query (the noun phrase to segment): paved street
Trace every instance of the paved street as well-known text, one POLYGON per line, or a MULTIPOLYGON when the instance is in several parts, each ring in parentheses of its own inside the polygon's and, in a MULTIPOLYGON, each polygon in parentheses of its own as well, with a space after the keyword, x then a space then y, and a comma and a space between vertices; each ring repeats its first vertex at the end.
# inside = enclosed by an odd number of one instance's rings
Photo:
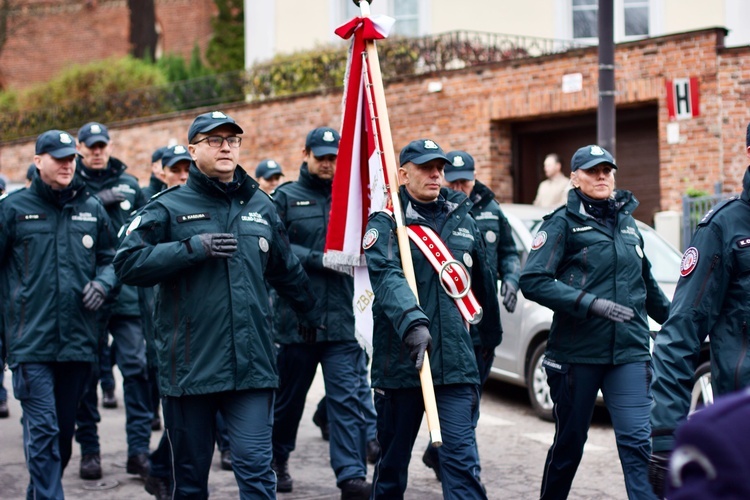
MULTIPOLYGON (((482 401, 478 439, 483 468, 483 479, 491 499, 533 499, 538 497, 544 458, 554 432, 554 424, 541 421, 534 416, 522 389, 492 382, 487 387, 482 401)), ((83 481, 78 478, 79 452, 77 444, 63 481, 67 499, 152 499, 145 491, 141 481, 125 473, 126 450, 121 385, 117 386, 119 407, 113 410, 102 409, 100 432, 104 478, 100 481, 83 481)), ((283 500, 339 498, 334 476, 328 461, 328 446, 311 420, 317 401, 323 393, 322 376, 319 371, 310 393, 300 429, 297 447, 290 460, 290 471, 294 479, 294 493, 278 495, 283 500)), ((574 499, 625 499, 626 495, 612 430, 605 416, 598 413, 591 429, 585 454, 570 496, 574 499)), ((11 417, 0 421, 0 499, 23 499, 28 479, 22 449, 22 430, 19 419, 21 413, 19 403, 11 398, 10 405, 11 417)), ((406 499, 442 499, 441 490, 433 472, 422 465, 421 458, 428 435, 425 422, 413 453, 406 499)), ((231 499, 239 497, 233 474, 221 470, 217 451, 210 477, 211 499, 231 499)), ((157 445, 161 432, 152 434, 152 448, 157 445)), ((10 372, 6 372, 5 387, 10 390, 10 372)), ((369 480, 373 476, 370 465, 369 480)))

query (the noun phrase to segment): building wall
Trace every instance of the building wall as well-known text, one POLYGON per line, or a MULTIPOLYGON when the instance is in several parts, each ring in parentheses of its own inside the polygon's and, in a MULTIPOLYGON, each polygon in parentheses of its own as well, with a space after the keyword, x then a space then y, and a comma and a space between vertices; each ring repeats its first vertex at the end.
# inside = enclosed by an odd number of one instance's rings
MULTIPOLYGON (((658 114, 661 209, 679 210, 681 196, 688 187, 712 191, 715 181, 723 179, 726 193, 739 192, 746 159, 744 152, 744 132, 750 116, 746 103, 750 97, 750 49, 721 49, 724 31, 715 29, 621 44, 616 47, 617 105, 621 108, 658 104, 658 114), (679 122, 682 143, 667 145, 666 130, 667 122, 665 79, 693 76, 700 79, 701 104, 699 117, 679 122)), ((597 50, 593 48, 571 51, 561 55, 499 63, 482 67, 391 80, 385 90, 396 151, 415 138, 432 138, 446 150, 463 148, 475 157, 479 179, 491 185, 502 202, 512 201, 512 123, 594 112, 597 104, 597 50), (581 92, 563 94, 560 87, 563 74, 581 72, 584 86, 581 92), (429 81, 442 81, 443 91, 436 93, 428 92, 429 81)), ((340 127, 341 91, 329 91, 225 108, 245 129, 240 161, 251 173, 259 160, 271 157, 282 164, 287 180, 296 180, 306 133, 316 126, 340 127)), ((110 127, 116 153, 145 184, 152 151, 174 138, 183 143, 188 126, 201 109, 187 113, 110 127)), ((12 180, 21 180, 33 153, 33 143, 27 141, 4 145, 0 150, 0 170, 12 180)))
MULTIPOLYGON (((129 13, 127 2, 123 0, 99 0, 88 2, 78 2, 21 0, 17 3, 25 8, 15 12, 10 21, 10 36, 0 55, 0 83, 9 88, 21 88, 31 84, 46 81, 67 66, 113 57, 123 56, 129 53, 129 13)), ((212 0, 155 0, 157 21, 161 26, 164 52, 189 56, 196 41, 204 53, 212 32, 210 20, 215 8, 212 0)))

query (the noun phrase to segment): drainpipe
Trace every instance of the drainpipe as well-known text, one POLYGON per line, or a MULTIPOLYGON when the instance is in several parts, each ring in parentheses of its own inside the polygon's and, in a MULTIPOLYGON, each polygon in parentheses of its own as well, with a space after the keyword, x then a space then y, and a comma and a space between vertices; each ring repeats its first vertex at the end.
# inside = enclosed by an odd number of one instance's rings
POLYGON ((597 143, 616 157, 615 124, 615 86, 614 43, 613 30, 614 26, 613 19, 613 0, 599 0, 598 11, 598 57, 599 69, 598 73, 599 91, 599 97, 597 113, 597 143))

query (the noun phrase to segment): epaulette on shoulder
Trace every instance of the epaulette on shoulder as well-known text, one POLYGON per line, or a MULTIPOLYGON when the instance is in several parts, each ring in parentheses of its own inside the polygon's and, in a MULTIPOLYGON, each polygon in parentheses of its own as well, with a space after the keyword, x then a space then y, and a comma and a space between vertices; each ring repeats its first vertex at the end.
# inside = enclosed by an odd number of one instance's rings
POLYGON ((379 214, 385 214, 395 222, 395 218, 393 213, 391 210, 387 209, 383 209, 383 210, 374 211, 368 216, 368 220, 372 219, 379 214))
POLYGON ((277 186, 277 187, 274 192, 277 191, 281 188, 287 185, 294 183, 296 181, 293 181, 289 180, 291 181, 287 181, 277 186))
POLYGON ((558 212, 565 209, 566 205, 561 205, 543 216, 543 220, 547 220, 550 218, 558 212))
POLYGON ((698 223, 699 226, 708 224, 711 220, 718 212, 726 207, 730 204, 740 199, 740 195, 736 195, 720 202, 708 211, 698 223))
POLYGON ((154 194, 149 200, 154 200, 169 192, 173 191, 181 187, 180 183, 177 185, 173 186, 154 194))

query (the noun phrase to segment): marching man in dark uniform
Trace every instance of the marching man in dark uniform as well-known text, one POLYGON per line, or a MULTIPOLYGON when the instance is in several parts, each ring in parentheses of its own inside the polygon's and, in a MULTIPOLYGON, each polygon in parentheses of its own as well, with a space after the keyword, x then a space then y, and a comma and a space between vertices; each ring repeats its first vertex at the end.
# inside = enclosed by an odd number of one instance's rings
MULTIPOLYGON (((708 335, 710 340, 712 385, 714 395, 722 395, 750 386, 750 358, 747 354, 750 323, 750 180, 750 166, 744 174, 742 194, 721 203, 707 213, 700 222, 682 260, 679 280, 668 319, 657 336, 653 351, 654 377, 652 388, 654 400, 651 415, 653 451, 649 473, 649 477, 657 494, 662 495, 664 476, 671 452, 674 447, 674 432, 686 419, 690 404, 694 372, 697 367, 701 345, 708 335)), ((750 124, 746 136, 746 154, 750 159, 750 124)))
POLYGON ((370 497, 371 487, 367 480, 366 448, 367 444, 367 424, 361 398, 362 388, 370 398, 365 353, 355 337, 353 302, 353 278, 348 275, 323 267, 323 253, 330 209, 332 182, 334 176, 340 138, 338 132, 328 127, 319 127, 309 132, 306 139, 299 181, 282 184, 274 193, 274 201, 280 217, 287 230, 293 251, 298 256, 310 278, 321 308, 323 329, 310 339, 302 337, 286 300, 278 300, 275 309, 277 324, 276 341, 280 344, 278 358, 280 382, 276 405, 273 436, 274 466, 278 476, 278 492, 292 491, 293 481, 288 469, 288 458, 295 447, 297 432, 304 408, 307 393, 315 376, 318 365, 322 365, 325 383, 330 433, 330 458, 342 499, 362 499, 370 497))
MULTIPOLYGON (((151 404, 145 344, 136 288, 122 285, 115 304, 105 304, 100 313, 103 342, 107 342, 108 332, 113 338, 112 347, 118 367, 123 377, 124 404, 126 413, 126 431, 128 446, 127 473, 146 477, 148 473, 148 457, 153 413, 151 404)), ((113 145, 106 126, 96 122, 90 122, 81 127, 78 133, 78 156, 76 160, 76 174, 85 182, 87 192, 98 197, 104 206, 116 230, 122 227, 132 211, 142 206, 145 202, 137 179, 126 172, 127 166, 112 155, 113 145)), ((79 475, 84 479, 97 479, 101 477, 100 447, 97 425, 100 419, 97 408, 96 381, 94 378, 78 412, 76 438, 81 446, 81 461, 79 475)), ((108 406, 103 396, 104 407, 116 407, 116 399, 108 406)), ((100 350, 100 363, 107 363, 107 359, 102 359, 100 350)))
POLYGON ((482 348, 492 349, 499 344, 502 335, 493 269, 488 263, 482 237, 470 213, 472 203, 465 195, 442 187, 444 166, 449 160, 433 140, 423 139, 409 143, 401 152, 398 174, 405 221, 411 233, 411 250, 419 295, 417 299, 405 279, 399 256, 395 222, 390 213, 378 212, 370 218, 363 242, 375 298, 373 305, 374 322, 372 376, 377 414, 377 435, 382 449, 373 480, 373 498, 402 498, 407 486, 408 466, 424 410, 418 371, 422 368, 425 350, 429 352, 443 442, 438 450, 444 497, 448 499, 486 498, 479 476, 475 429, 479 414, 479 373, 467 321, 477 322, 482 348), (459 288, 444 282, 454 275, 464 276, 459 288), (454 298, 469 290, 473 292, 462 298, 454 298), (435 257, 430 248, 442 248, 435 257), (448 259, 446 266, 441 268, 441 259, 448 259))
POLYGON ((233 468, 242 499, 276 498, 276 479, 271 467, 271 439, 273 419, 274 393, 278 380, 266 281, 275 288, 300 318, 302 335, 314 335, 320 320, 310 282, 289 245, 287 235, 270 199, 237 163, 243 130, 232 118, 217 110, 197 116, 188 131, 188 149, 193 160, 186 186, 164 191, 150 202, 125 230, 127 234, 114 260, 117 273, 124 283, 145 287, 159 285, 155 298, 154 325, 165 426, 172 446, 174 498, 207 498, 208 478, 215 441, 217 409, 222 411, 229 433, 233 468))
POLYGON ((51 129, 37 138, 34 161, 39 173, 34 175, 31 186, 11 194, 0 202, 0 271, 6 288, 0 296, 7 298, 3 318, 7 338, 8 362, 13 372, 13 394, 21 402, 25 454, 30 477, 26 498, 63 499, 61 477, 71 455, 76 412, 97 355, 96 312, 117 282, 111 264, 114 253, 114 233, 104 207, 97 199, 86 195, 82 180, 75 176, 75 141, 68 133, 51 129))
MULTIPOLYGON (((450 161, 444 168, 445 183, 450 189, 466 194, 473 204, 470 212, 476 223, 485 244, 488 263, 492 270, 492 274, 502 280, 501 295, 504 307, 511 313, 515 310, 520 270, 520 261, 508 222, 495 198, 495 194, 485 185, 475 178, 474 158, 465 151, 456 150, 446 154, 450 161)), ((483 348, 477 328, 472 326, 471 330, 477 364, 480 376, 480 392, 490 373, 495 355, 493 349, 483 348)), ((428 446, 422 458, 424 464, 435 470, 437 478, 441 480, 437 447, 428 446)))

